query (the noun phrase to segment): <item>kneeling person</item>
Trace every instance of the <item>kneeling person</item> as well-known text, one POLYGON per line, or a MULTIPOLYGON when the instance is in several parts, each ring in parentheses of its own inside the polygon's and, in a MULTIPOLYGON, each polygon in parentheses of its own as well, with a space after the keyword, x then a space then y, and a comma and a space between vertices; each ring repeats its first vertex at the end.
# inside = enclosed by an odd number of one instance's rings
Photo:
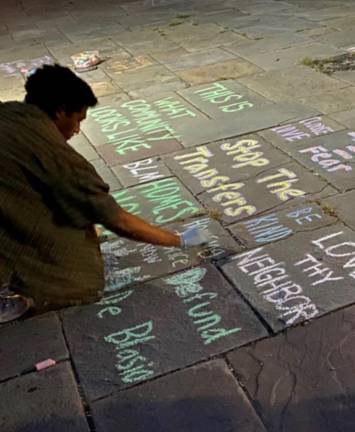
POLYGON ((18 318, 34 305, 38 313, 67 306, 95 302, 102 296, 104 287, 104 268, 94 224, 101 224, 117 235, 138 241, 164 246, 194 246, 207 242, 204 233, 194 228, 181 235, 156 227, 122 209, 109 193, 109 187, 99 176, 92 165, 74 150, 67 142, 75 133, 79 133, 81 121, 85 119, 88 108, 96 105, 97 100, 88 84, 75 75, 70 69, 56 65, 49 65, 37 70, 27 81, 25 102, 8 102, 0 104, 0 284, 0 324, 18 318))

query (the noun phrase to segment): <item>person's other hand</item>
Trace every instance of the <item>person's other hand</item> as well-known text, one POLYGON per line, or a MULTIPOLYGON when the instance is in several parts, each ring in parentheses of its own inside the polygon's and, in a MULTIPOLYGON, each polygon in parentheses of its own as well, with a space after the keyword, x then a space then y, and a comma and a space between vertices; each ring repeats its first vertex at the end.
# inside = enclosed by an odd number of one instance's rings
POLYGON ((196 246, 200 246, 208 243, 209 239, 209 234, 207 230, 200 230, 200 229, 196 227, 192 227, 183 232, 180 236, 181 240, 181 247, 185 248, 190 247, 196 246))

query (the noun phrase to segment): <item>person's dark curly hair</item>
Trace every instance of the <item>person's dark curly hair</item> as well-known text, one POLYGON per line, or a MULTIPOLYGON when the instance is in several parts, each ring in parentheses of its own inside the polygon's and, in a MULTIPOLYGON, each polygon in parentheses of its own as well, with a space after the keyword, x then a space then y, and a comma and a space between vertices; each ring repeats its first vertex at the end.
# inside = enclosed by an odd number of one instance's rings
POLYGON ((80 112, 83 108, 92 107, 97 104, 97 99, 89 85, 68 68, 57 64, 53 65, 46 65, 36 70, 33 74, 28 77, 25 86, 26 91, 25 102, 30 104, 34 104, 48 114, 50 118, 55 119, 57 112, 62 109, 69 115, 75 112, 80 112))

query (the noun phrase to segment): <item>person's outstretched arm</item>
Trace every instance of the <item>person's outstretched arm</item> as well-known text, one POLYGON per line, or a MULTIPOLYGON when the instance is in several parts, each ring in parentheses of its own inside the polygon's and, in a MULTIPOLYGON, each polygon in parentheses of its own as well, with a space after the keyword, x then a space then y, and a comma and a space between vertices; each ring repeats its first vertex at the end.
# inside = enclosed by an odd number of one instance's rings
POLYGON ((117 208, 116 212, 110 221, 105 223, 106 228, 118 235, 133 240, 168 247, 185 247, 202 245, 208 242, 208 239, 205 233, 196 228, 191 228, 179 235, 165 229, 157 227, 134 215, 125 211, 121 208, 117 208))
POLYGON ((172 246, 179 247, 182 245, 180 236, 167 230, 154 226, 140 218, 132 214, 127 212, 121 208, 118 208, 115 214, 110 222, 106 222, 105 227, 116 234, 123 237, 134 240, 163 246, 172 246))

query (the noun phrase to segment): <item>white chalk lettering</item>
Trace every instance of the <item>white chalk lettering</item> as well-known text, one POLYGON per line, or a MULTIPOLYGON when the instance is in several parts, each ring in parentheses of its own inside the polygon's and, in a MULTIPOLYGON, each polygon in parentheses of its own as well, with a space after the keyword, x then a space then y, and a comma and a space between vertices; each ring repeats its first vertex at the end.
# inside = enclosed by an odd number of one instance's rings
MULTIPOLYGON (((346 241, 340 242, 338 241, 337 237, 344 235, 344 231, 340 231, 335 233, 332 233, 316 240, 313 240, 312 243, 324 252, 328 256, 334 258, 345 259, 343 266, 344 269, 352 268, 355 263, 355 242, 346 241), (338 242, 328 245, 336 240, 338 242)), ((355 278, 355 272, 350 272, 349 275, 351 278, 355 278)))
POLYGON ((270 190, 271 193, 276 194, 278 198, 282 201, 286 201, 292 197, 302 196, 306 193, 304 191, 296 189, 291 189, 291 185, 298 182, 299 180, 294 172, 285 168, 278 168, 276 174, 266 176, 262 178, 257 179, 257 183, 267 183, 266 187, 270 190), (278 180, 275 183, 274 180, 278 180))
POLYGON ((312 212, 314 211, 312 207, 305 207, 303 208, 294 210, 294 211, 287 213, 287 215, 286 216, 295 220, 297 224, 302 225, 306 222, 309 223, 313 222, 313 218, 318 219, 322 219, 322 215, 312 212))
POLYGON ((159 165, 154 165, 154 161, 150 158, 151 159, 147 159, 123 165, 123 168, 129 170, 131 175, 139 180, 139 183, 147 182, 159 179, 165 176, 159 172, 159 165))
POLYGON ((237 262, 238 268, 244 273, 253 278, 253 282, 258 293, 267 302, 272 303, 277 311, 280 311, 279 318, 285 320, 287 325, 291 325, 302 318, 306 320, 312 318, 318 314, 318 309, 308 296, 303 295, 303 290, 302 286, 292 281, 286 270, 284 262, 277 262, 268 253, 263 253, 264 249, 262 246, 258 248, 238 255, 232 258, 237 262))
POLYGON ((329 268, 322 263, 315 257, 311 253, 306 253, 304 259, 298 261, 293 265, 297 266, 301 266, 307 263, 307 267, 303 268, 302 272, 304 273, 309 272, 308 275, 310 278, 320 276, 321 278, 311 283, 312 286, 316 286, 322 284, 326 282, 340 280, 345 279, 342 277, 332 277, 334 271, 329 268))
POLYGON ((286 141, 291 142, 301 140, 310 137, 311 135, 302 131, 299 130, 296 125, 286 124, 288 125, 284 125, 270 129, 275 132, 284 138, 286 141))

